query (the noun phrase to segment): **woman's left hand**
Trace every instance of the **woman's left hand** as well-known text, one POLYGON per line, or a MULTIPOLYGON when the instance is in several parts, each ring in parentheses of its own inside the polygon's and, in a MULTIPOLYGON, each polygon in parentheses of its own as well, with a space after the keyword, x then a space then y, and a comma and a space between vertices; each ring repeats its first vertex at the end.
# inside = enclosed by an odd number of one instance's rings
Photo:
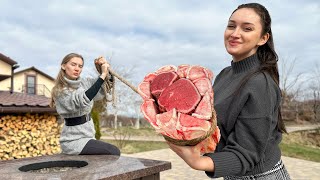
POLYGON ((95 59, 95 63, 100 65, 107 64, 109 65, 107 66, 110 66, 107 60, 105 60, 107 59, 102 56, 99 56, 99 57, 95 59))
POLYGON ((198 144, 194 146, 181 146, 175 145, 169 142, 167 142, 167 143, 172 151, 173 151, 180 157, 192 168, 198 170, 209 171, 213 171, 214 167, 212 159, 206 156, 202 156, 200 152, 201 147, 201 143, 198 144))
POLYGON ((100 65, 101 69, 101 76, 99 76, 103 79, 105 79, 105 77, 109 74, 109 70, 108 70, 110 67, 110 65, 104 57, 101 56, 96 59, 95 60, 95 64, 96 64, 100 65))

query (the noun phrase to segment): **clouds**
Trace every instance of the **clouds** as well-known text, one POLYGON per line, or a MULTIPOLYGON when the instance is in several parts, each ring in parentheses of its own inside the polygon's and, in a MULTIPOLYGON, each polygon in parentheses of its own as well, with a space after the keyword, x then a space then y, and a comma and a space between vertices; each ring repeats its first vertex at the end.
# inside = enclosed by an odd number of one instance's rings
MULTIPOLYGON (((171 64, 197 64, 205 66, 213 70, 217 74, 225 66, 229 65, 231 58, 225 51, 223 43, 223 33, 230 14, 237 6, 239 2, 227 1, 188 1, 184 2, 172 0, 152 1, 143 0, 135 1, 118 1, 114 0, 102 1, 77 0, 63 1, 54 0, 44 1, 33 1, 1 0, 0 5, 0 14, 1 18, 0 25, 0 48, 1 52, 19 62, 21 68, 35 66, 40 69, 55 77, 59 68, 59 64, 64 55, 70 52, 77 52, 83 55, 86 60, 85 72, 91 72, 94 65, 89 62, 100 55, 110 56, 113 51, 112 65, 121 67, 126 66, 136 66, 136 71, 133 78, 136 84, 141 81, 144 75, 164 65, 171 64)), ((320 54, 319 36, 318 29, 320 25, 319 5, 318 1, 292 2, 288 0, 279 2, 262 2, 269 10, 273 19, 273 30, 277 50, 280 54, 297 58, 304 62, 302 66, 303 70, 317 60, 320 54)))

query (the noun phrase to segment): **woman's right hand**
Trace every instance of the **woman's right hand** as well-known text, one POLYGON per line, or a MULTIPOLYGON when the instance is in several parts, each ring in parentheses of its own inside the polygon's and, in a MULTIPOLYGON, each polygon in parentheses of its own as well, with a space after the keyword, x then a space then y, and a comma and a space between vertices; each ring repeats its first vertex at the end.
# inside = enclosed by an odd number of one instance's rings
POLYGON ((171 143, 167 141, 167 143, 169 146, 169 148, 173 151, 181 158, 192 168, 196 170, 199 170, 213 172, 214 170, 214 164, 211 158, 204 156, 201 155, 200 150, 202 145, 199 142, 197 145, 193 146, 179 146, 171 143))

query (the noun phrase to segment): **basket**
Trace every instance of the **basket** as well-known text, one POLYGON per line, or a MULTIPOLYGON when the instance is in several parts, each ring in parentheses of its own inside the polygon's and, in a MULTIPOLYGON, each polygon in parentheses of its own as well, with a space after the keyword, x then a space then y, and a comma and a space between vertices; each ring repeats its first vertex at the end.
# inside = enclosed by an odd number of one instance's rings
POLYGON ((212 133, 216 130, 217 122, 216 113, 214 109, 213 109, 211 121, 212 121, 211 127, 207 132, 206 134, 200 137, 194 139, 188 140, 186 140, 174 139, 168 136, 164 135, 162 135, 165 139, 167 141, 176 145, 183 146, 192 146, 196 145, 207 138, 212 135, 212 133))

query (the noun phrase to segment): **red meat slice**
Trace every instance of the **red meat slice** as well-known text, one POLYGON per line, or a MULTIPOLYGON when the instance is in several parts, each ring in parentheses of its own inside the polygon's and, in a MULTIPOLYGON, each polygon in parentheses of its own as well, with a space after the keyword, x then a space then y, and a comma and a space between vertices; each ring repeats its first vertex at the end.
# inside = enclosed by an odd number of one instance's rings
POLYGON ((159 74, 166 72, 176 72, 177 68, 176 66, 172 65, 167 65, 165 66, 164 66, 160 68, 154 73, 159 74))
POLYGON ((207 132, 208 132, 211 126, 211 122, 201 119, 196 118, 186 114, 180 113, 178 113, 178 116, 177 129, 181 131, 184 140, 189 140, 197 138, 202 136, 207 132))
POLYGON ((194 113, 192 113, 192 116, 198 118, 202 119, 209 120, 212 118, 212 107, 211 98, 209 94, 209 92, 205 93, 205 94, 200 102, 197 107, 194 113))
POLYGON ((154 95, 157 99, 163 91, 163 90, 169 86, 177 79, 178 79, 178 75, 174 72, 165 72, 158 75, 158 76, 154 78, 150 85, 150 90, 152 95, 154 95))
POLYGON ((211 82, 213 79, 213 77, 214 75, 212 71, 206 68, 204 68, 204 70, 207 75, 207 76, 211 82))
POLYGON ((161 114, 157 114, 156 116, 157 122, 156 122, 160 129, 164 131, 161 133, 172 138, 177 139, 182 139, 182 135, 180 134, 178 134, 178 132, 176 128, 177 120, 177 113, 175 109, 170 110, 172 111, 165 112, 161 114))
POLYGON ((207 78, 200 78, 193 81, 193 82, 196 87, 198 90, 201 96, 202 96, 208 91, 212 91, 212 86, 211 81, 207 78))
POLYGON ((177 69, 177 73, 180 78, 186 78, 188 69, 192 66, 188 65, 179 65, 177 69))
POLYGON ((151 100, 145 100, 142 104, 140 108, 144 116, 155 129, 160 129, 156 123, 156 116, 159 112, 157 107, 154 101, 155 100, 149 99, 151 100))
POLYGON ((150 73, 145 76, 143 81, 148 82, 154 81, 152 80, 158 75, 154 73, 150 73))
POLYGON ((138 92, 140 95, 144 100, 151 99, 152 99, 152 96, 150 90, 150 82, 154 80, 153 79, 158 75, 154 73, 150 73, 148 74, 144 77, 143 83, 142 81, 138 86, 138 92))
POLYGON ((192 81, 193 81, 200 78, 207 78, 207 73, 208 72, 204 71, 204 68, 200 66, 193 66, 189 68, 187 74, 187 78, 191 80, 192 81))
POLYGON ((150 90, 150 82, 146 82, 144 81, 138 85, 138 92, 143 99, 145 100, 150 99, 152 98, 150 90))
POLYGON ((168 87, 163 91, 159 97, 158 102, 159 106, 167 111, 169 111, 173 109, 174 108, 179 112, 188 114, 189 113, 193 111, 199 102, 201 98, 201 97, 198 91, 195 86, 190 80, 183 78, 181 78, 168 87))

